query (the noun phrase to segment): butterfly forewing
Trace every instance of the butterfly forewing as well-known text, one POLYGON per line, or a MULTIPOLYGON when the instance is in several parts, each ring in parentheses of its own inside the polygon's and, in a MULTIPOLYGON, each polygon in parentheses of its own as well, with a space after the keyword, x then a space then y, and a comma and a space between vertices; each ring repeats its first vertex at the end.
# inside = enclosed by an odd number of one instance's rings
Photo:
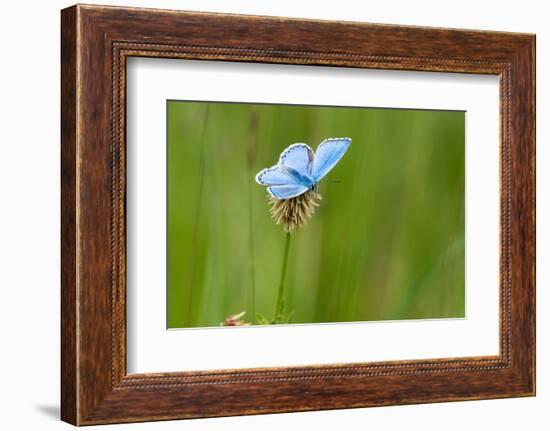
POLYGON ((312 187, 312 182, 310 178, 303 175, 294 169, 287 166, 277 165, 270 168, 267 168, 259 172, 256 177, 256 180, 259 184, 269 186, 298 185, 308 187, 312 187))
POLYGON ((321 179, 335 166, 345 153, 351 143, 351 139, 347 138, 332 138, 325 140, 319 144, 315 153, 312 169, 312 173, 311 175, 315 183, 321 179))
POLYGON ((299 143, 290 146, 281 154, 278 165, 260 171, 256 176, 256 181, 262 185, 268 186, 268 191, 270 195, 278 199, 289 199, 301 195, 314 185, 311 176, 311 169, 313 161, 313 152, 309 146, 299 143))
POLYGON ((272 197, 279 199, 290 199, 298 196, 315 187, 316 183, 333 168, 343 155, 351 143, 351 139, 345 138, 337 138, 324 140, 319 146, 315 155, 308 145, 301 143, 291 145, 283 151, 276 166, 264 169, 256 175, 256 181, 260 184, 266 186, 269 193, 272 197))
POLYGON ((279 160, 279 165, 287 166, 295 170, 302 176, 307 177, 311 177, 311 170, 314 157, 313 151, 307 144, 301 143, 297 143, 291 145, 281 153, 279 160))
POLYGON ((281 166, 277 165, 272 167, 264 169, 256 175, 256 179, 257 183, 263 185, 267 186, 282 185, 292 184, 296 182, 295 178, 289 170, 281 166))

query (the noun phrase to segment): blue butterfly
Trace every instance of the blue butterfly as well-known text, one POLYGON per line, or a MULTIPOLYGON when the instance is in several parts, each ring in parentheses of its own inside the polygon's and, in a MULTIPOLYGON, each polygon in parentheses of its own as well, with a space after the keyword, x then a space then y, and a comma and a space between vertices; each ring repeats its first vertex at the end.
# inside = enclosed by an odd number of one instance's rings
POLYGON ((267 186, 267 190, 271 196, 277 199, 288 199, 296 197, 310 190, 315 190, 318 182, 336 165, 346 152, 351 143, 351 138, 329 138, 320 143, 315 153, 307 144, 301 143, 292 144, 281 153, 278 164, 272 167, 264 169, 257 174, 255 178, 258 184, 267 186))

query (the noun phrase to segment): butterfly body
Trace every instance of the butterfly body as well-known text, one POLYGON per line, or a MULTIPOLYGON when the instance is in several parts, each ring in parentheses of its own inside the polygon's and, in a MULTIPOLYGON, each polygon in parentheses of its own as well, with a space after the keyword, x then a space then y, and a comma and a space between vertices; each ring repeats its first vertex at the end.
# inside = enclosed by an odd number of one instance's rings
POLYGON ((292 144, 282 152, 277 165, 262 170, 256 176, 256 182, 267 187, 268 194, 277 199, 290 199, 298 196, 310 190, 316 191, 318 182, 336 165, 345 153, 351 143, 351 138, 329 138, 320 143, 315 153, 307 144, 302 143, 292 144))

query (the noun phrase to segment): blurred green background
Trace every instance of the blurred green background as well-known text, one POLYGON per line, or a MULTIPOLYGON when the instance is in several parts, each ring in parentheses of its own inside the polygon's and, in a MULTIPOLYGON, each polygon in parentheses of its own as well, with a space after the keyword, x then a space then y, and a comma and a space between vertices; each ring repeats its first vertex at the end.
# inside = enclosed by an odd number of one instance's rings
POLYGON ((323 202, 306 226, 292 234, 285 285, 286 311, 293 311, 292 323, 306 323, 464 317, 465 309, 465 112, 440 111, 167 101, 168 121, 168 328, 217 326, 230 315, 245 311, 244 321, 255 323, 257 312, 271 319, 274 313, 286 233, 270 217, 265 188, 255 183, 254 176, 261 168, 275 165, 281 152, 291 143, 306 142, 314 149, 327 137, 351 137, 353 142, 341 161, 318 185, 323 202))

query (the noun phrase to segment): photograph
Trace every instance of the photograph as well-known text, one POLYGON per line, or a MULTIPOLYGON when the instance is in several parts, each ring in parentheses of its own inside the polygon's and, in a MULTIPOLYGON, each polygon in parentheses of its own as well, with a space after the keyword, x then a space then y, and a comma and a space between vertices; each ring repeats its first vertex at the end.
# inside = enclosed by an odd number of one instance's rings
POLYGON ((539 320, 536 285, 542 281, 535 260, 541 244, 536 213, 544 209, 536 169, 536 112, 545 119, 538 84, 548 26, 539 7, 523 6, 508 12, 498 5, 465 4, 450 13, 437 5, 332 4, 332 11, 281 2, 253 7, 189 4, 181 10, 163 9, 168 4, 63 5, 60 12, 40 4, 35 14, 22 14, 32 25, 14 26, 11 37, 22 28, 39 29, 44 37, 5 38, 17 48, 7 90, 14 119, 7 122, 6 189, 19 199, 8 207, 8 263, 19 251, 26 266, 8 264, 7 309, 4 327, 23 355, 6 355, 13 384, 9 425, 24 420, 41 431, 48 416, 52 427, 141 423, 138 427, 180 429, 184 418, 189 426, 241 429, 331 429, 344 423, 346 428, 400 429, 444 423, 464 430, 477 427, 480 417, 504 430, 522 428, 527 417, 536 421, 549 401, 536 390, 549 381, 537 375, 539 320), (19 384, 39 351, 40 355, 32 385, 19 384), (43 108, 30 120, 26 88, 43 108), (35 57, 20 49, 21 41, 48 60, 37 70, 35 57), (43 256, 39 256, 38 230, 44 234, 43 256), (57 293, 46 288, 48 275, 58 287, 57 293), (11 156, 21 150, 21 163, 11 156))
POLYGON ((286 324, 323 324, 351 322, 465 318, 465 111, 270 104, 167 100, 167 329, 286 324))

